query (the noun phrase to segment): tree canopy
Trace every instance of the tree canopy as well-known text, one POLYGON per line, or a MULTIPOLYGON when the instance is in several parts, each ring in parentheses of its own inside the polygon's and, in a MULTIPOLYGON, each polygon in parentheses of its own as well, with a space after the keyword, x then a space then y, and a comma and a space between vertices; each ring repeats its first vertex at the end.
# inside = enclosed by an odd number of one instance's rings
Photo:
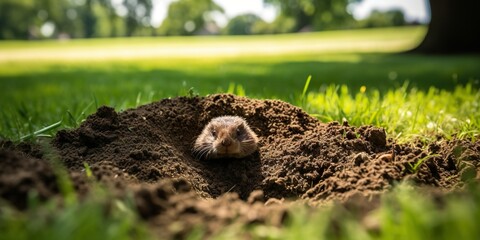
POLYGON ((151 0, 120 0, 116 1, 108 0, 2 0, 0 3, 0 39, 24 39, 48 37, 50 36, 42 36, 42 28, 45 24, 49 24, 54 27, 53 35, 56 36, 66 35, 70 37, 111 37, 124 35, 131 36, 140 28, 151 27, 150 22, 153 5, 151 0))
POLYGON ((215 11, 223 12, 223 9, 211 0, 179 0, 171 3, 168 9, 168 14, 166 18, 163 22, 160 28, 160 34, 165 35, 193 35, 197 31, 203 28, 207 22, 212 21, 211 17, 209 14, 215 11))
POLYGON ((253 34, 254 32, 254 28, 256 24, 265 24, 265 23, 261 18, 254 14, 244 14, 235 17, 231 19, 227 25, 224 30, 225 33, 231 35, 246 35, 253 34))
POLYGON ((224 10, 212 0, 175 0, 168 7, 167 15, 158 29, 151 26, 154 6, 152 0, 0 0, 0 39, 74 38, 110 37, 148 35, 191 35, 208 33, 219 34, 271 34, 304 31, 316 31, 336 29, 366 27, 379 27, 405 24, 402 11, 386 12, 373 12, 371 17, 363 21, 356 22, 348 10, 348 4, 361 0, 264 0, 264 3, 278 7, 280 13, 273 22, 267 22, 253 14, 245 14, 231 18, 225 28, 221 32, 215 21, 214 15, 218 16, 224 14, 224 10))
POLYGON ((293 31, 299 31, 309 26, 315 30, 324 30, 344 28, 349 27, 354 21, 352 14, 347 11, 347 4, 358 1, 359 0, 264 0, 264 4, 269 4, 278 7, 280 10, 280 14, 295 20, 295 25, 293 31))
POLYGON ((358 21, 358 25, 361 27, 366 28, 383 27, 396 26, 401 26, 406 24, 406 22, 404 14, 401 10, 397 9, 393 9, 393 10, 384 11, 374 10, 371 12, 370 16, 365 19, 358 21))

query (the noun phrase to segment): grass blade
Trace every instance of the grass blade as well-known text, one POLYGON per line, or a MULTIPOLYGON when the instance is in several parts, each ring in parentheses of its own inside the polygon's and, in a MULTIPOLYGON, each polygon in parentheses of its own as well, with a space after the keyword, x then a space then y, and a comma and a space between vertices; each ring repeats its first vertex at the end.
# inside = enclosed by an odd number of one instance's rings
POLYGON ((306 93, 308 89, 312 76, 310 75, 309 75, 305 83, 301 98, 302 103, 304 102, 306 93))
MULTIPOLYGON (((62 120, 51 125, 45 127, 32 133, 21 137, 20 140, 23 140, 38 136, 43 133, 56 128, 60 126, 62 122, 62 120)), ((41 136, 45 136, 47 135, 43 135, 41 136)))

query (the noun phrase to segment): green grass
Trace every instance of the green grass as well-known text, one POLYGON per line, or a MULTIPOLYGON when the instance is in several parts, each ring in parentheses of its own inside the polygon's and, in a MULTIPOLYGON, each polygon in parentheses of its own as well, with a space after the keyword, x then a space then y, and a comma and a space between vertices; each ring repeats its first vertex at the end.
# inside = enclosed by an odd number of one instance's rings
MULTIPOLYGON (((352 125, 370 124, 385 127, 389 136, 404 142, 418 137, 427 141, 438 133, 449 139, 453 135, 478 141, 480 112, 480 57, 468 55, 460 56, 432 56, 399 54, 418 43, 425 32, 423 27, 346 31, 275 36, 229 37, 149 38, 77 40, 65 42, 49 41, 27 42, 0 42, 0 138, 18 140, 53 135, 58 129, 77 127, 83 119, 101 105, 113 106, 119 111, 168 97, 195 94, 205 95, 220 92, 228 92, 256 98, 278 98, 299 106, 323 121, 347 121, 352 125), (125 59, 118 53, 127 53, 125 59)), ((480 190, 472 187, 467 194, 450 196, 443 207, 436 206, 433 200, 401 184, 384 198, 380 209, 372 217, 382 223, 377 230, 366 229, 354 214, 338 206, 313 211, 306 209, 295 211, 285 228, 259 226, 246 229, 230 229, 218 236, 220 240, 246 232, 257 239, 304 239, 308 238, 381 239, 450 239, 458 236, 462 239, 475 239, 479 234, 478 229, 480 190), (332 228, 332 219, 343 219, 332 228)), ((75 235, 79 238, 106 239, 142 238, 150 235, 132 211, 128 201, 111 202, 108 197, 93 198, 83 202, 71 201, 60 209, 55 203, 39 204, 33 196, 30 211, 18 212, 4 206, 0 207, 0 239, 36 238, 61 239, 75 235), (101 214, 107 205, 112 209, 108 214, 101 214)))
MULTIPOLYGON (((203 95, 219 92, 227 92, 230 85, 242 86, 246 95, 257 98, 278 98, 300 106, 299 99, 307 76, 311 74, 312 78, 309 88, 309 106, 305 109, 312 113, 322 113, 321 119, 325 121, 346 117, 352 124, 369 123, 390 127, 390 133, 397 134, 410 128, 398 126, 404 117, 394 111, 401 108, 406 112, 417 113, 416 106, 424 108, 423 103, 433 96, 440 101, 437 105, 437 109, 419 109, 420 112, 430 110, 435 115, 441 107, 455 108, 458 104, 471 106, 470 110, 466 106, 460 116, 451 116, 461 120, 478 119, 478 105, 473 104, 478 98, 478 81, 480 74, 479 57, 440 57, 351 53, 341 54, 290 56, 287 62, 282 57, 259 57, 252 59, 241 58, 234 60, 224 60, 216 59, 205 61, 195 60, 171 61, 139 60, 127 62, 71 63, 57 63, 0 64, 0 80, 2 87, 0 98, 1 119, 0 124, 0 135, 6 138, 17 139, 62 120, 62 128, 75 126, 100 105, 108 105, 120 110, 130 108, 163 98, 187 94, 192 87, 194 92, 203 95), (354 101, 351 95, 355 95, 363 85, 367 89, 365 101, 376 101, 377 110, 372 108, 358 115, 350 110, 350 116, 342 116, 334 111, 348 111, 332 101, 340 98, 344 101, 354 101), (349 95, 337 90, 338 98, 326 99, 324 104, 314 97, 315 93, 323 94, 332 85, 336 86, 347 85, 349 95), (396 107, 382 108, 398 101, 409 105, 396 107), (355 119, 361 117, 377 116, 373 119, 355 119), (458 88, 469 83, 469 90, 458 88), (408 82, 408 89, 402 87, 408 82)), ((412 121, 403 123, 411 126, 412 131, 403 133, 409 135, 418 133, 419 124, 423 125, 426 120, 417 124, 412 121)))
POLYGON ((50 201, 46 203, 39 202, 32 192, 28 211, 19 211, 0 203, 0 239, 4 240, 16 239, 20 240, 35 239, 89 239, 93 240, 110 239, 153 239, 152 235, 145 224, 139 220, 132 201, 120 200, 114 199, 103 191, 98 190, 96 193, 88 198, 84 201, 63 202, 63 206, 58 204, 59 201, 50 201))
MULTIPOLYGON (((475 101, 479 86, 480 72, 480 56, 431 56, 398 54, 397 51, 406 50, 415 44, 424 33, 424 27, 409 28, 345 31, 274 36, 230 37, 153 38, 76 40, 65 42, 46 41, 32 42, 0 42, 0 81, 1 85, 0 104, 0 137, 17 140, 61 121, 61 126, 41 134, 50 134, 61 128, 75 127, 100 105, 108 105, 120 110, 130 108, 163 98, 187 94, 191 92, 203 95, 231 90, 231 86, 236 86, 235 92, 256 98, 278 98, 300 106, 300 98, 306 77, 311 75, 312 79, 308 89, 311 94, 322 93, 331 86, 346 85, 352 97, 364 85, 367 90, 366 95, 378 102, 377 106, 387 106, 396 101, 407 102, 414 107, 424 104, 414 99, 425 95, 429 96, 432 87, 445 92, 444 96, 469 83, 471 89, 464 98, 466 102, 475 101), (133 55, 126 59, 111 57, 120 49, 133 49, 133 52, 158 48, 162 51, 168 49, 172 54, 151 56, 133 55), (94 54, 100 52, 106 56, 98 59, 71 59, 57 53, 79 53, 94 54), (258 46, 279 49, 274 53, 256 52, 258 46), (220 46, 240 52, 236 55, 214 50, 220 46), (216 52, 211 55, 198 54, 199 49, 216 52), (191 55, 185 56, 171 49, 182 49, 191 55), (287 49, 292 46, 303 46, 294 53, 287 49), (329 46, 334 43, 333 50, 324 49, 323 43, 329 46), (396 92, 408 83, 408 87, 400 92, 396 92), (43 56, 50 59, 39 61, 43 56), (409 95, 407 99, 398 94, 409 95), (377 91, 378 95, 370 94, 377 91)), ((345 116, 352 124, 370 123, 385 126, 394 126, 388 131, 396 135, 401 132, 405 135, 420 134, 417 126, 423 127, 424 123, 396 122, 400 114, 392 113, 395 106, 388 109, 371 109, 362 116, 378 116, 373 119, 359 119, 358 112, 351 112, 349 117, 327 110, 309 95, 310 103, 305 110, 319 115, 322 120, 338 120, 345 116), (399 124, 411 124, 412 129, 396 126, 399 124)), ((478 107, 472 106, 471 110, 452 117, 463 120, 477 112, 478 107)), ((349 111, 337 105, 330 106, 340 111, 349 111)), ((339 97, 348 100, 348 94, 339 93, 339 97)), ((406 112, 418 113, 416 109, 409 108, 406 112)))
POLYGON ((418 139, 426 141, 433 140, 439 135, 443 136, 449 139, 453 137, 472 139, 474 142, 480 135, 480 92, 470 84, 456 86, 453 91, 443 90, 431 87, 426 91, 415 88, 409 89, 407 83, 402 87, 384 92, 366 87, 362 87, 358 89, 352 89, 345 85, 338 86, 334 85, 327 86, 320 91, 308 94, 304 109, 324 122, 336 121, 341 122, 345 120, 354 126, 369 125, 384 127, 388 135, 400 141, 407 141, 413 139, 418 139))
MULTIPOLYGON (((243 52, 253 52, 257 54, 263 50, 252 48, 256 46, 267 46, 283 50, 296 47, 294 54, 301 52, 310 52, 318 50, 325 52, 325 48, 319 46, 319 42, 328 47, 327 51, 333 52, 358 51, 369 51, 384 52, 397 51, 415 44, 422 38, 426 31, 424 27, 399 27, 391 28, 342 31, 332 31, 317 33, 270 35, 242 36, 186 37, 165 37, 153 38, 147 37, 104 39, 77 39, 73 41, 3 41, 0 48, 5 56, 0 56, 0 60, 22 58, 27 53, 47 52, 49 56, 42 56, 42 58, 53 59, 57 58, 55 54, 67 50, 85 50, 108 51, 113 55, 101 57, 112 59, 116 56, 111 50, 127 49, 142 50, 146 48, 156 51, 177 48, 197 49, 200 47, 211 51, 208 56, 212 57, 223 56, 230 56, 232 52, 218 51, 218 49, 225 50, 225 47, 239 49, 243 52), (349 47, 337 43, 350 43, 349 47), (380 44, 384 49, 380 49, 378 45, 371 44, 380 44)), ((154 56, 158 58, 173 58, 181 57, 192 58, 191 54, 186 55, 179 53, 182 51, 174 51, 168 56, 154 56)))

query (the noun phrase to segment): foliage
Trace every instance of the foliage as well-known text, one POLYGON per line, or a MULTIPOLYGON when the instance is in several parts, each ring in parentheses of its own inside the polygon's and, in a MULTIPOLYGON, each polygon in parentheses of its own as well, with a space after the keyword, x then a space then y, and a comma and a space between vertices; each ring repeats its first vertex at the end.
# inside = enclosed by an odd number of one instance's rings
POLYGON ((265 21, 259 17, 253 14, 243 14, 245 15, 240 15, 231 19, 226 27, 223 29, 224 33, 231 35, 240 35, 263 34, 275 34, 290 33, 294 31, 295 23, 295 19, 281 15, 277 17, 274 21, 270 23, 265 21))
POLYGON ((226 34, 231 35, 249 35, 255 33, 254 30, 254 26, 258 24, 265 24, 265 23, 261 18, 254 14, 244 14, 235 17, 230 20, 227 25, 223 30, 226 34))
MULTIPOLYGON (((223 14, 223 9, 212 0, 182 0, 174 1, 169 5, 167 15, 159 28, 153 28, 152 23, 153 0, 1 0, 0 5, 0 39, 84 38, 132 36, 167 35, 194 35, 218 33, 220 31, 213 17, 216 14, 223 14)), ((358 0, 286 0, 263 0, 268 4, 276 6, 280 9, 280 13, 271 24, 252 14, 246 14, 232 18, 223 32, 232 35, 289 33, 302 30, 309 31, 366 27, 374 27, 397 26, 404 24, 403 13, 398 10, 390 11, 385 13, 374 11, 370 18, 356 23, 347 9, 347 5, 358 0)))
POLYGON ((28 38, 29 34, 27 30, 30 19, 33 14, 27 10, 29 10, 29 6, 19 1, 2 1, 0 4, 0 39, 12 39, 16 37, 21 38, 28 38), (14 22, 17 24, 12 24, 9 22, 14 22))
POLYGON ((279 15, 272 23, 268 23, 263 21, 255 22, 257 23, 252 26, 252 33, 257 34, 275 34, 290 33, 294 31, 295 25, 295 19, 291 17, 287 17, 283 15, 279 15))
POLYGON ((392 9, 394 10, 389 10, 384 12, 377 10, 372 11, 369 17, 360 21, 357 23, 359 27, 364 27, 369 28, 380 27, 401 26, 406 25, 406 22, 405 17, 403 11, 402 11, 398 9, 392 9))
POLYGON ((150 24, 151 14, 153 6, 151 0, 122 1, 102 0, 80 0, 76 1, 66 0, 2 0, 0 3, 0 39, 31 39, 49 37, 42 35, 41 28, 47 24, 52 24, 54 27, 53 37, 84 37, 88 38, 95 37, 109 37, 125 35, 130 36, 134 35, 140 28, 151 28, 150 24))
POLYGON ((327 30, 344 28, 348 28, 352 26, 354 21, 353 17, 347 10, 347 5, 353 0, 277 0, 264 0, 265 3, 279 7, 282 16, 295 18, 295 26, 293 31, 299 31, 309 26, 315 30, 327 30))
POLYGON ((136 30, 139 26, 143 26, 150 27, 150 22, 153 5, 151 0, 137 0, 135 1, 124 1, 124 5, 127 9, 126 20, 125 18, 126 24, 126 32, 127 36, 133 36, 136 30))
POLYGON ((209 13, 216 11, 223 12, 223 9, 219 6, 212 0, 180 0, 171 3, 168 10, 168 14, 166 18, 163 22, 158 32, 162 35, 192 35, 196 32, 204 28, 205 24, 212 21, 209 16, 209 13))
MULTIPOLYGON (((67 20, 63 18, 61 13, 65 8, 67 4, 67 0, 54 1, 52 0, 2 0, 0 3, 0 39, 14 39, 18 38, 25 39, 39 37, 39 28, 46 22, 54 22, 58 23, 67 20)), ((69 24, 64 22, 63 26, 69 24)))

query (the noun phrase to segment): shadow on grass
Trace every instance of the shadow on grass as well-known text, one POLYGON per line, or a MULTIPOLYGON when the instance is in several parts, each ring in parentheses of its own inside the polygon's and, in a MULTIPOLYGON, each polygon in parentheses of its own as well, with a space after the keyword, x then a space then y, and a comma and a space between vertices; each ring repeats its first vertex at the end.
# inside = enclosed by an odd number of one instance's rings
POLYGON ((309 91, 319 91, 324 86, 332 84, 347 85, 352 92, 357 92, 363 85, 368 89, 378 89, 382 93, 400 87, 408 81, 409 85, 425 92, 432 86, 440 89, 451 90, 459 84, 473 83, 473 87, 479 88, 480 70, 480 56, 429 56, 406 54, 351 54, 317 55, 310 54, 306 56, 272 57, 253 59, 235 59, 211 61, 197 60, 174 61, 170 62, 163 60, 149 60, 118 62, 80 63, 64 63, 46 64, 39 66, 11 66, 18 68, 15 74, 0 73, 1 90, 0 103, 3 118, 20 122, 13 124, 4 124, 0 132, 11 131, 7 128, 22 128, 14 124, 31 123, 34 129, 59 121, 58 117, 64 115, 68 110, 75 119, 94 111, 97 106, 108 105, 120 110, 164 98, 193 93, 203 95, 219 92, 226 92, 232 84, 242 86, 248 96, 259 98, 277 98, 297 103, 308 75, 312 75, 309 91))
POLYGON ((261 61, 255 60, 238 62, 230 60, 218 63, 204 64, 197 62, 186 62, 187 67, 182 65, 170 67, 152 64, 146 68, 131 61, 127 64, 111 63, 102 63, 98 68, 94 65, 71 65, 66 68, 60 65, 52 66, 47 71, 37 72, 26 72, 13 76, 0 76, 6 98, 20 94, 22 99, 55 97, 55 95, 72 96, 76 95, 87 96, 94 94, 99 98, 110 99, 117 96, 125 98, 136 97, 139 92, 155 92, 160 97, 174 96, 182 93, 192 87, 201 95, 227 90, 230 83, 241 85, 246 89, 248 95, 267 98, 275 97, 287 100, 301 92, 307 76, 312 74, 311 91, 318 90, 322 85, 337 84, 344 84, 353 89, 358 89, 362 86, 378 89, 383 92, 403 85, 405 81, 421 90, 427 90, 431 86, 442 89, 451 90, 458 84, 464 84, 477 80, 475 86, 479 86, 480 72, 480 56, 451 56, 445 57, 397 54, 358 54, 357 58, 350 61, 338 61, 325 59, 321 56, 309 56, 308 60, 290 60, 261 61))

